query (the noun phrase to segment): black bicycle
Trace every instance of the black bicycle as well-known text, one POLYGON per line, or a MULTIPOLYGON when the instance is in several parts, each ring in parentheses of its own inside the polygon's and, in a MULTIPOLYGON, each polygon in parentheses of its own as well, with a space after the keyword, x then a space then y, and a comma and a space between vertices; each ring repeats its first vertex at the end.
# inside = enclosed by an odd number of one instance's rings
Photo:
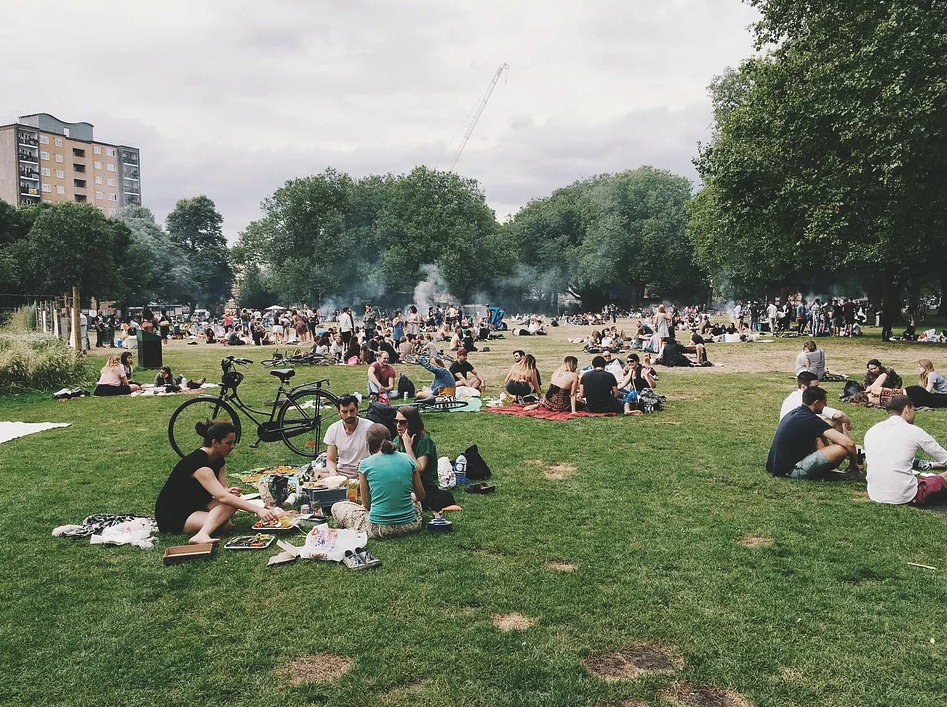
POLYGON ((326 379, 291 388, 286 385, 296 372, 292 369, 274 369, 269 372, 280 380, 275 400, 264 403, 269 406, 269 411, 252 408, 241 400, 237 388, 244 379, 244 374, 235 369, 236 365, 247 366, 251 360, 229 356, 221 361, 222 374, 220 395, 214 396, 203 395, 186 401, 175 410, 170 419, 168 427, 169 440, 174 451, 183 458, 195 448, 195 423, 210 420, 224 420, 232 423, 236 429, 236 441, 241 441, 242 425, 237 409, 256 424, 257 440, 249 446, 256 448, 261 442, 282 441, 296 454, 309 458, 318 456, 323 434, 323 410, 330 410, 333 419, 339 405, 339 397, 322 387, 326 379))
POLYGON ((261 361, 261 365, 268 368, 276 366, 317 365, 336 365, 334 357, 324 355, 311 352, 304 353, 298 350, 291 353, 283 354, 278 351, 274 351, 272 358, 261 361))

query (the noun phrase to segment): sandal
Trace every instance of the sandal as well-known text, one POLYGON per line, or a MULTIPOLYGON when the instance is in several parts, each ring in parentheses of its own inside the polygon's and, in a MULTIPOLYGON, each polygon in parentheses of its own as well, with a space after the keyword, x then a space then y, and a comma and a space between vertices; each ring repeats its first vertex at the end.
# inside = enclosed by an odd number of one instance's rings
POLYGON ((379 566, 382 564, 381 560, 376 557, 366 548, 356 548, 354 551, 355 556, 359 558, 367 568, 374 568, 379 566))
POLYGON ((495 492, 495 486, 486 482, 480 482, 482 483, 472 484, 466 487, 465 492, 472 494, 487 494, 495 492))

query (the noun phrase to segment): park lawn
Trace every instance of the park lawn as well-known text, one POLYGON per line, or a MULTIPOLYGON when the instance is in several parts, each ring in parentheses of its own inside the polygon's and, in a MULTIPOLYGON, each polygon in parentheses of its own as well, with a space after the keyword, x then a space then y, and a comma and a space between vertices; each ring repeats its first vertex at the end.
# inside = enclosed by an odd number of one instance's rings
MULTIPOLYGON (((454 534, 416 536, 370 544, 384 564, 377 572, 351 572, 328 562, 266 568, 269 552, 219 552, 213 562, 163 567, 162 551, 185 536, 162 537, 154 550, 104 546, 50 537, 51 528, 102 512, 147 514, 176 459, 166 440, 167 419, 184 397, 54 401, 40 393, 0 398, 0 419, 69 422, 72 426, 0 444, 0 465, 7 483, 0 511, 0 703, 14 705, 282 705, 587 705, 636 698, 656 707, 680 683, 695 683, 734 690, 756 705, 943 705, 947 583, 946 516, 867 502, 863 484, 790 482, 771 478, 762 470, 781 400, 792 389, 791 365, 802 340, 711 347, 714 369, 662 371, 659 390, 669 398, 667 411, 640 418, 597 418, 555 423, 483 413, 426 415, 440 453, 453 456, 475 442, 494 471, 495 496, 457 494, 464 511, 453 515, 454 534), (684 661, 681 671, 607 683, 587 672, 582 660, 644 642, 667 647, 684 661), (325 652, 355 660, 352 669, 336 681, 292 686, 282 669, 293 658, 325 652), (516 612, 537 622, 526 630, 499 631, 490 618, 516 612), (557 571, 548 563, 570 563, 575 571, 557 571), (551 480, 544 471, 565 464, 551 480)), ((865 339, 821 341, 831 368, 860 376, 867 356, 878 355, 911 379, 911 361, 924 356, 947 368, 942 351, 865 339)), ((545 380, 564 355, 581 349, 564 341, 587 331, 563 326, 548 337, 491 342, 492 352, 471 357, 497 391, 514 347, 536 352, 545 380)), ((186 376, 216 378, 223 347, 175 344, 165 350, 165 363, 186 376)), ((249 449, 253 436, 245 422, 245 438, 227 464, 231 473, 297 459, 280 442, 249 449)), ((293 383, 329 376, 334 393, 364 390, 365 368, 300 368, 293 383)), ((250 403, 272 398, 275 381, 256 363, 241 388, 250 403)), ((947 412, 919 413, 918 422, 942 441, 947 440, 947 412)), ((857 442, 882 412, 846 406, 855 423, 857 442)), ((420 385, 430 376, 416 367, 401 367, 420 385)), ((247 346, 236 352, 258 360, 265 352, 247 346)), ((245 514, 235 522, 245 532, 253 521, 245 514)))

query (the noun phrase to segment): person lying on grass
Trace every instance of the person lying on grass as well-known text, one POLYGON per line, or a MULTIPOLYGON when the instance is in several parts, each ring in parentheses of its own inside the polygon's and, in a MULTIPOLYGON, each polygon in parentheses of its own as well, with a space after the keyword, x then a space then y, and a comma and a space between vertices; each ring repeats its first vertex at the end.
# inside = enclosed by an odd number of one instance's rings
POLYGON ((824 412, 827 398, 825 390, 817 386, 811 386, 802 391, 802 404, 793 410, 781 420, 776 431, 766 463, 766 470, 774 476, 798 479, 812 479, 829 478, 846 456, 849 460, 847 478, 854 480, 862 478, 855 445, 850 437, 832 428, 820 415, 824 412))
POLYGON ((865 436, 865 452, 868 463, 868 495, 873 501, 890 504, 909 504, 917 506, 929 505, 947 500, 947 473, 920 478, 915 478, 914 469, 947 469, 947 451, 928 433, 915 425, 915 407, 906 395, 894 395, 884 406, 890 417, 869 429, 865 436), (935 462, 914 459, 919 449, 925 451, 935 462))
POLYGON ((171 473, 156 501, 155 516, 160 533, 193 533, 190 544, 219 542, 211 535, 218 531, 229 532, 233 527, 230 519, 237 510, 244 510, 255 514, 265 523, 271 523, 286 514, 282 509, 264 507, 242 500, 240 487, 227 487, 226 459, 236 445, 235 428, 230 422, 215 421, 197 422, 194 430, 203 437, 203 446, 181 459, 171 473))
MULTIPOLYGON (((802 405, 803 391, 809 387, 818 385, 818 379, 815 373, 808 371, 802 371, 797 376, 797 389, 784 400, 781 407, 779 420, 783 419, 792 411, 802 405)), ((832 427, 843 434, 850 436, 852 425, 851 419, 839 410, 826 406, 819 416, 832 427)))
POLYGON ((361 500, 361 504, 344 501, 335 503, 332 507, 333 518, 343 527, 368 534, 371 538, 382 538, 396 536, 418 531, 421 527, 422 513, 421 501, 425 499, 425 492, 417 467, 417 462, 407 454, 396 451, 395 445, 390 441, 390 433, 384 425, 374 423, 368 430, 367 437, 370 456, 360 462, 358 476, 361 500))

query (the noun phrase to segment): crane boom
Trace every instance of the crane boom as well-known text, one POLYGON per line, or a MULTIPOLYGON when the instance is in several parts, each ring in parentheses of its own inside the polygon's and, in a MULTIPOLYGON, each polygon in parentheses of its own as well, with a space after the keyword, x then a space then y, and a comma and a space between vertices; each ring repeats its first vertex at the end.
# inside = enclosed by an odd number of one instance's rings
POLYGON ((510 68, 507 63, 501 63, 483 95, 480 100, 473 115, 470 123, 453 158, 448 171, 452 171, 457 163, 467 143, 475 128, 477 123, 487 104, 495 87, 504 71, 510 68))

